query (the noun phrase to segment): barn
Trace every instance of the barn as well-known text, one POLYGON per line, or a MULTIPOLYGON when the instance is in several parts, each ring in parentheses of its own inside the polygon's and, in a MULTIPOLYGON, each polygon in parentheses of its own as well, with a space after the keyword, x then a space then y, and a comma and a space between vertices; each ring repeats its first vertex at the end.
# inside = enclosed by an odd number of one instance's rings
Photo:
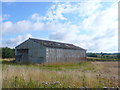
POLYGON ((45 40, 38 39, 32 38, 30 38, 27 40, 15 47, 16 62, 29 63, 44 63, 49 62, 47 63, 58 62, 77 62, 81 61, 86 60, 86 50, 80 47, 76 46, 72 44, 57 42, 45 40))

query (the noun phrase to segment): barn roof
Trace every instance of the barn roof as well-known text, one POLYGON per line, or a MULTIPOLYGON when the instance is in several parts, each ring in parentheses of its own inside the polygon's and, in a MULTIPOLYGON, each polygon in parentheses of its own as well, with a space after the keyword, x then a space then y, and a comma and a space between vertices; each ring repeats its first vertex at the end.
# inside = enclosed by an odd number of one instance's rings
POLYGON ((43 40, 39 39, 29 38, 31 40, 35 42, 43 45, 44 46, 54 48, 58 48, 69 49, 82 50, 86 50, 82 48, 74 45, 72 44, 64 43, 52 41, 47 40, 43 40))

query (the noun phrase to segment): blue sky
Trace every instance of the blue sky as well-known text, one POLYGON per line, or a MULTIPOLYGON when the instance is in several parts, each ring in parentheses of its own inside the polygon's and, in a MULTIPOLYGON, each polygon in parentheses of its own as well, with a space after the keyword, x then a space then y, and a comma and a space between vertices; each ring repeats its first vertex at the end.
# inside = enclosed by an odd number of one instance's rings
POLYGON ((13 48, 30 37, 42 39, 49 40, 64 42, 71 43, 84 48, 89 52, 117 52, 118 50, 118 27, 117 29, 118 11, 117 2, 101 2, 101 0, 97 0, 99 1, 90 2, 86 1, 87 2, 55 2, 57 3, 51 2, 14 2, 10 3, 6 2, 2 3, 2 14, 0 19, 3 23, 0 23, 0 27, 2 27, 2 37, 3 43, 2 41, 2 46, 7 46, 13 48))

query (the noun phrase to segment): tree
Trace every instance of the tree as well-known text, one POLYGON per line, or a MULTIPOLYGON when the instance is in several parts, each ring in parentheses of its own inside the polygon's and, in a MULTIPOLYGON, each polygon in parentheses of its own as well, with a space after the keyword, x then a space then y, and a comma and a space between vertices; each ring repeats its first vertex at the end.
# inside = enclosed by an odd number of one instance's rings
POLYGON ((12 48, 4 47, 6 48, 2 48, 2 58, 14 58, 15 56, 15 49, 10 49, 12 48))
POLYGON ((120 59, 120 53, 118 53, 117 56, 118 59, 120 59))
POLYGON ((95 53, 87 53, 87 56, 90 57, 97 57, 97 54, 95 53))

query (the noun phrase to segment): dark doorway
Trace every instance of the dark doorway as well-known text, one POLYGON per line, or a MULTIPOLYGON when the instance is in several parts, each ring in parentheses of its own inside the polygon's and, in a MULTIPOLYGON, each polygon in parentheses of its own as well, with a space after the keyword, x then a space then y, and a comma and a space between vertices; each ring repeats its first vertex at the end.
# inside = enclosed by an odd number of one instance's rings
POLYGON ((18 57, 19 58, 18 61, 20 61, 24 62, 28 61, 28 49, 17 49, 18 57))

